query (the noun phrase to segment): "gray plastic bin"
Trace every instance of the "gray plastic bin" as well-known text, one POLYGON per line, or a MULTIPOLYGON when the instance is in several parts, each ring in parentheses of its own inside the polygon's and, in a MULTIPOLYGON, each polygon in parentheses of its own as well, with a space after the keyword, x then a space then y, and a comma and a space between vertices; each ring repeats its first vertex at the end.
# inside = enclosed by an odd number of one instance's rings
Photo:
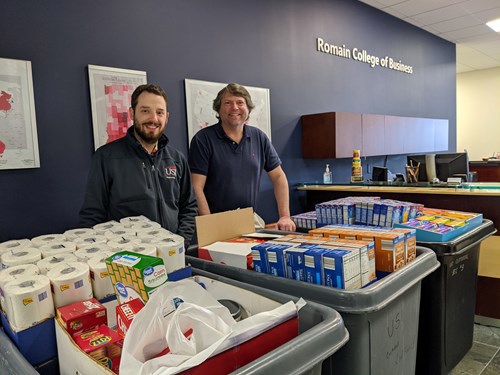
POLYGON ((417 241, 417 245, 424 246, 434 251, 440 264, 439 269, 422 282, 422 290, 420 312, 420 327, 417 354, 417 373, 429 375, 446 375, 458 364, 471 348, 473 343, 473 337, 478 269, 480 245, 482 241, 497 232, 492 221, 484 219, 479 226, 448 242, 427 242, 417 241))
MULTIPOLYGON (((281 346, 231 373, 243 375, 274 374, 320 374, 322 362, 347 343, 350 336, 344 325, 342 318, 338 312, 330 308, 308 300, 306 305, 299 310, 299 335, 281 346)), ((193 268, 193 276, 198 275, 213 279, 240 288, 245 289, 257 294, 284 304, 291 300, 296 302, 299 298, 256 286, 244 283, 199 269, 193 268)))
POLYGON ((436 255, 432 250, 417 246, 417 258, 411 263, 363 289, 348 291, 287 279, 206 261, 188 255, 186 261, 194 267, 225 276, 231 279, 292 295, 297 296, 329 306, 340 312, 350 336, 348 343, 323 362, 323 374, 350 375, 403 375, 415 374, 418 331, 421 284, 422 279, 439 267, 436 255))
POLYGON ((8 336, 5 333, 1 327, 0 330, 0 374, 5 375, 17 375, 21 374, 26 375, 35 375, 39 374, 19 351, 18 349, 8 336))

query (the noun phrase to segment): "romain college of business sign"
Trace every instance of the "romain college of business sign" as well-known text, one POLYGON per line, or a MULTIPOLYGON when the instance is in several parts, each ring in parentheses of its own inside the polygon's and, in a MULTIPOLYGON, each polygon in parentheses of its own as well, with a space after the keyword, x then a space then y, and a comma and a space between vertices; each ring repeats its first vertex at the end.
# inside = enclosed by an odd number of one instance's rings
POLYGON ((389 56, 380 57, 370 54, 366 50, 357 48, 348 48, 345 44, 339 45, 329 43, 317 36, 316 41, 316 48, 318 52, 353 60, 368 64, 371 68, 380 67, 392 70, 409 74, 413 74, 414 70, 413 66, 405 64, 401 60, 397 60, 389 56))

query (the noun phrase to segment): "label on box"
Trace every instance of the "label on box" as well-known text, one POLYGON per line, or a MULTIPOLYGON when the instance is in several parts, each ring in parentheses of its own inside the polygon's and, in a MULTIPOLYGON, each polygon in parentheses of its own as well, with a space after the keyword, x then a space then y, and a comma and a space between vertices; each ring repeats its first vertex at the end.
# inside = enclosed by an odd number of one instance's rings
POLYGON ((89 330, 94 329, 102 325, 107 325, 107 312, 105 306, 100 303, 96 298, 90 299, 73 303, 57 308, 57 315, 68 333, 72 335, 89 330))
POLYGON ((117 323, 117 330, 120 335, 124 337, 137 313, 144 307, 144 303, 138 298, 132 300, 119 305, 116 307, 117 323))

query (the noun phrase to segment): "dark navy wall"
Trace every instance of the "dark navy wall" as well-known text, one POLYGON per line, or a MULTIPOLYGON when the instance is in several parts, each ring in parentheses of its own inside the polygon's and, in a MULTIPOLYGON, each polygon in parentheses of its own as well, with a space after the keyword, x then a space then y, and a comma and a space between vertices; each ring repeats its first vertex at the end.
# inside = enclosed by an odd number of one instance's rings
MULTIPOLYGON (((93 147, 92 127, 87 68, 89 64, 147 71, 148 81, 162 85, 169 93, 171 117, 166 132, 174 146, 186 153, 188 148, 184 94, 184 78, 223 82, 235 81, 245 85, 269 88, 271 93, 271 114, 273 142, 282 159, 290 184, 321 179, 324 162, 332 163, 334 181, 347 181, 350 173, 350 159, 302 160, 300 118, 302 114, 332 111, 348 111, 423 117, 448 118, 450 122, 450 151, 455 149, 456 118, 455 89, 455 46, 393 17, 352 0, 262 0, 250 2, 241 0, 198 0, 176 1, 169 0, 47 1, 30 0, 2 1, 0 16, 0 57, 31 60, 32 64, 41 168, 25 170, 0 170, 0 241, 63 231, 76 225, 93 147), (373 69, 362 63, 316 52, 315 37, 323 37, 327 42, 365 49, 376 56, 391 56, 413 66, 415 71, 411 75, 379 68, 373 69)), ((258 207, 259 213, 268 221, 276 220, 275 202, 269 181, 264 179, 258 207)), ((291 188, 292 213, 301 211, 300 196, 291 188)), ((388 158, 388 166, 397 172, 402 166, 404 157, 388 158)), ((382 164, 386 160, 382 157, 363 160, 364 164, 382 164)))

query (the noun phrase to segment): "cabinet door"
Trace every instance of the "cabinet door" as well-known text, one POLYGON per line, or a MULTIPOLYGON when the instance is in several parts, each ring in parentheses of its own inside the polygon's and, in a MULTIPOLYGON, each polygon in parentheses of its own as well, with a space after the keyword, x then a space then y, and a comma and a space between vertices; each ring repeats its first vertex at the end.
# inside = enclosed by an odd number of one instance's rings
POLYGON ((363 139, 361 151, 361 156, 374 156, 387 154, 385 147, 385 115, 362 114, 362 139, 363 139))
POLYGON ((345 112, 336 112, 336 145, 335 143, 336 150, 336 157, 340 158, 345 157, 352 157, 354 148, 355 149, 361 150, 362 146, 362 127, 361 114, 345 112))
POLYGON ((434 151, 448 151, 449 146, 448 141, 448 137, 449 131, 448 129, 449 125, 448 120, 444 119, 435 119, 431 121, 433 121, 434 127, 434 151))
POLYGON ((406 137, 404 128, 401 124, 401 117, 397 116, 385 116, 385 155, 397 154, 401 154, 405 153, 404 150, 405 137, 406 137))

